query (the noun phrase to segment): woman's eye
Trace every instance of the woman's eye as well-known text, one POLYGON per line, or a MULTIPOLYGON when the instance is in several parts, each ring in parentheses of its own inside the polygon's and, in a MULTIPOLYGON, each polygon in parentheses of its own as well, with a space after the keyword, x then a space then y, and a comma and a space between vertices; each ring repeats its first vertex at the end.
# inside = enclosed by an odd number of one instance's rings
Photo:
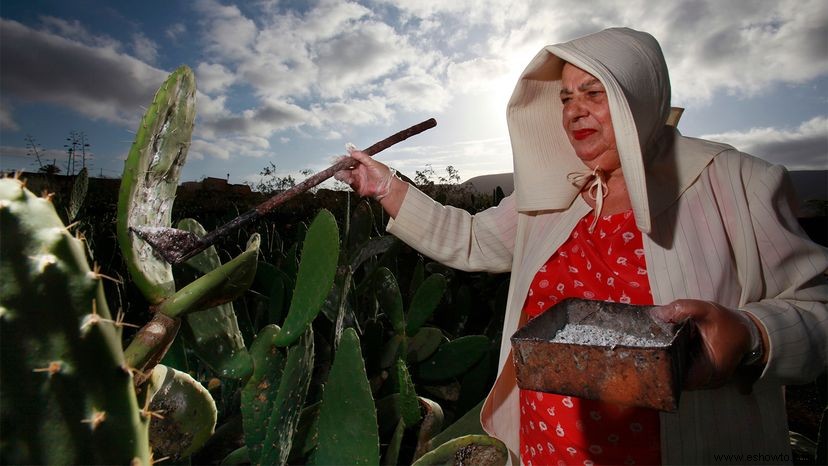
POLYGON ((566 105, 571 99, 570 97, 563 97, 565 98, 561 98, 561 100, 562 104, 566 105))
POLYGON ((604 91, 589 91, 588 94, 588 96, 593 97, 598 97, 603 94, 604 94, 604 91))

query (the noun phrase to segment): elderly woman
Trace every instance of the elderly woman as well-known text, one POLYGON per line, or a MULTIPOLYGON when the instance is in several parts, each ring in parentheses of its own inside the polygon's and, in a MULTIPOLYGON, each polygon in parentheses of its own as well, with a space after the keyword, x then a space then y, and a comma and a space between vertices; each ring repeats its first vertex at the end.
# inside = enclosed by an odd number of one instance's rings
POLYGON ((782 385, 810 381, 826 368, 828 323, 827 251, 807 239, 792 214, 785 170, 718 143, 685 137, 666 123, 670 108, 670 84, 664 57, 656 40, 648 34, 627 29, 611 29, 541 50, 524 71, 512 95, 507 112, 514 159, 515 192, 497 206, 475 215, 440 205, 395 176, 393 170, 357 151, 352 154, 362 165, 337 175, 362 195, 376 197, 392 218, 387 230, 434 260, 459 269, 512 272, 496 383, 487 398, 480 417, 483 426, 525 464, 709 463, 739 461, 737 454, 753 454, 761 462, 791 461, 782 385), (655 314, 665 322, 692 321, 701 338, 703 351, 693 360, 677 413, 665 413, 518 389, 516 385, 509 338, 524 322, 568 296, 657 306, 655 314), (755 383, 746 391, 744 380, 755 383))

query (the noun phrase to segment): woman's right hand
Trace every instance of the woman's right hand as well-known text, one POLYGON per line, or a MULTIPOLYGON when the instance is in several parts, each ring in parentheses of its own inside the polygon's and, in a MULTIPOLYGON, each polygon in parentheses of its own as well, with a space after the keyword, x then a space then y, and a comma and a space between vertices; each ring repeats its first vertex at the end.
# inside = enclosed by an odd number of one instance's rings
POLYGON ((347 184, 358 194, 363 197, 372 197, 379 200, 388 195, 394 174, 389 167, 375 160, 361 151, 351 151, 349 155, 360 163, 349 169, 341 170, 334 175, 334 178, 347 184))
POLYGON ((351 151, 349 155, 359 162, 356 166, 338 172, 334 175, 335 179, 346 183, 359 195, 363 197, 369 196, 379 201, 389 215, 396 217, 409 185, 396 177, 396 171, 381 163, 361 151, 351 151))

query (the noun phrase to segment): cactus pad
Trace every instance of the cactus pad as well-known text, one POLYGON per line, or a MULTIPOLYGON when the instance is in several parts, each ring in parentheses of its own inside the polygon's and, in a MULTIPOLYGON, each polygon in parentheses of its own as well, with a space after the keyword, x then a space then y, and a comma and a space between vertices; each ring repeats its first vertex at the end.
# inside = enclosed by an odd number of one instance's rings
POLYGON ((155 456, 160 457, 168 456, 174 459, 187 457, 200 449, 213 433, 217 420, 217 411, 215 402, 207 389, 186 373, 158 364, 153 370, 148 387, 151 400, 147 413, 151 416, 150 429, 150 442, 155 456))
POLYGON ((281 331, 276 337, 276 344, 280 346, 289 346, 305 333, 307 328, 319 312, 333 286, 339 255, 339 236, 336 221, 332 214, 326 210, 322 210, 317 215, 306 233, 303 247, 301 260, 289 312, 281 331))
POLYGON ((170 265, 154 252, 151 247, 129 229, 135 227, 169 227, 171 223, 171 213, 181 169, 185 161, 194 124, 196 91, 194 74, 189 67, 181 66, 171 74, 158 90, 153 101, 142 119, 126 162, 119 193, 117 231, 118 241, 132 279, 147 299, 154 304, 173 294, 175 289, 170 265))
POLYGON ((502 442, 486 435, 468 435, 451 440, 422 456, 411 466, 424 466, 454 464, 467 464, 479 466, 501 466, 506 464, 509 457, 508 451, 502 442))
POLYGON ((377 417, 360 350, 359 338, 353 328, 348 328, 343 333, 324 392, 318 427, 319 445, 313 456, 312 463, 318 465, 348 464, 353 465, 375 465, 380 463, 377 417))
POLYGON ((131 375, 125 363, 121 348, 119 323, 111 318, 103 293, 102 276, 88 266, 84 245, 67 231, 50 201, 33 195, 17 179, 0 179, 0 349, 0 424, 3 440, 0 444, 0 463, 88 464, 93 463, 126 464, 136 461, 141 464, 149 464, 147 420, 141 417, 131 375))
MULTIPOLYGON (((246 380, 252 372, 252 361, 246 349, 238 324, 232 302, 228 302, 206 310, 193 312, 184 316, 181 331, 189 346, 205 363, 221 377, 246 380)), ((186 268, 192 268, 197 274, 207 274, 222 266, 216 249, 212 246, 186 262, 186 268)), ((178 223, 177 228, 202 236, 206 233, 203 227, 194 219, 185 219, 178 223)), ((256 265, 251 263, 248 268, 256 265)))

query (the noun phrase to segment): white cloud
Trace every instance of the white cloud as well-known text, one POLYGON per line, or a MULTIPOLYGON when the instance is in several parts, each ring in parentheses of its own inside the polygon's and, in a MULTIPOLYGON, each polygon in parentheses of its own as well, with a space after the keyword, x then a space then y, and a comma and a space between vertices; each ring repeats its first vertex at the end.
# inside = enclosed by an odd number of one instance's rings
POLYGON ((111 48, 116 50, 121 48, 121 43, 115 39, 106 35, 94 34, 90 33, 78 20, 68 20, 48 15, 46 16, 41 16, 40 20, 43 27, 42 31, 48 33, 63 37, 69 40, 77 42, 93 47, 98 47, 111 48))
POLYGON ((664 18, 662 44, 668 59, 674 91, 674 101, 680 103, 690 101, 709 101, 717 90, 748 97, 760 93, 775 83, 802 83, 814 78, 828 74, 828 55, 824 44, 828 27, 828 2, 817 1, 800 1, 762 2, 758 4, 723 2, 707 2, 695 8, 693 3, 682 3, 664 18))
POLYGON ((232 158, 240 156, 251 157, 266 157, 271 154, 269 141, 266 138, 254 136, 224 136, 220 138, 202 138, 195 135, 193 139, 189 150, 188 157, 197 160, 203 160, 208 157, 223 160, 228 160, 232 158))
POLYGON ((755 128, 742 132, 727 132, 702 136, 703 138, 727 143, 740 150, 762 158, 772 163, 781 164, 790 169, 828 169, 828 116, 819 116, 804 122, 794 129, 783 129, 767 127, 755 128))
POLYGON ((403 76, 399 78, 386 80, 383 86, 389 102, 411 112, 435 112, 440 111, 446 107, 451 98, 446 87, 435 77, 421 73, 403 76))
POLYGON ((202 14, 204 21, 204 35, 207 51, 231 61, 241 61, 250 56, 252 46, 256 38, 258 31, 254 21, 244 16, 238 7, 221 5, 217 0, 200 0, 195 3, 196 11, 202 14))
POLYGON ((358 23, 356 22, 372 15, 369 9, 356 3, 327 0, 321 2, 306 14, 304 18, 296 22, 296 27, 293 32, 296 36, 309 43, 313 43, 332 38, 337 35, 339 31, 349 29, 358 23))
POLYGON ((501 20, 514 16, 516 12, 523 12, 530 8, 527 4, 537 7, 549 2, 528 2, 520 0, 456 0, 452 1, 438 0, 380 0, 380 3, 392 5, 404 12, 407 19, 415 18, 438 19, 448 16, 455 16, 463 18, 465 24, 499 24, 501 20))
POLYGON ((0 19, 0 91, 4 96, 29 101, 44 102, 70 108, 88 117, 120 123, 134 124, 143 112, 140 107, 150 102, 155 91, 165 78, 166 73, 108 46, 89 46, 48 32, 38 31, 11 20, 0 19))
POLYGON ((452 63, 449 67, 447 72, 448 76, 448 86, 457 92, 472 94, 484 93, 493 91, 495 86, 500 83, 502 77, 511 71, 509 64, 503 60, 498 58, 476 58, 465 61, 452 63))
POLYGON ((168 27, 165 33, 167 37, 173 40, 178 40, 181 36, 187 32, 187 28, 184 23, 178 22, 180 23, 175 23, 168 27))
POLYGON ((132 47, 134 55, 141 60, 150 64, 156 63, 158 56, 158 45, 142 33, 135 33, 133 37, 132 47))
POLYGON ((16 123, 12 114, 13 107, 7 102, 3 102, 0 106, 0 130, 18 131, 20 128, 18 124, 16 123))
MULTIPOLYGON (((268 138, 280 130, 298 127, 307 124, 318 124, 314 114, 290 102, 273 100, 265 103, 259 107, 245 110, 239 113, 232 113, 223 109, 211 114, 203 115, 197 128, 197 136, 216 140, 231 136, 237 140, 268 138)), ((244 147, 252 147, 249 143, 244 147)), ((252 155, 257 156, 255 150, 252 155)))
POLYGON ((352 90, 358 92, 360 87, 370 83, 376 79, 386 76, 404 62, 413 60, 416 55, 415 51, 389 25, 382 23, 364 23, 357 29, 344 33, 318 45, 316 49, 317 57, 315 61, 319 69, 318 86, 323 96, 338 97, 352 90))
MULTIPOLYGON (((105 34, 93 34, 79 21, 42 15, 39 29, 0 18, 0 91, 14 100, 0 109, 0 127, 11 130, 18 122, 14 110, 29 100, 69 107, 86 116, 132 126, 167 73, 153 66, 163 47, 183 45, 185 34, 200 41, 186 44, 195 61, 199 90, 194 152, 200 157, 224 159, 245 155, 260 157, 268 150, 261 141, 276 144, 289 136, 323 137, 336 135, 346 139, 359 128, 393 126, 397 117, 420 112, 437 113, 443 127, 460 127, 465 113, 469 118, 491 111, 485 118, 499 119, 519 73, 540 47, 612 26, 624 25, 651 32, 661 43, 670 66, 675 104, 685 106, 715 105, 717 92, 749 98, 781 84, 799 84, 828 75, 828 54, 824 45, 828 21, 828 3, 823 0, 768 0, 754 1, 678 0, 654 6, 650 0, 584 2, 580 0, 374 0, 365 2, 321 0, 297 9, 276 0, 231 4, 231 0, 197 0, 193 8, 196 18, 172 23, 156 37, 124 32, 119 41, 105 34)), ((484 156, 503 158, 509 148, 494 154, 488 146, 475 146, 476 153, 465 151, 469 144, 450 148, 464 177, 475 174, 484 156)), ((751 138, 790 137, 776 142, 791 150, 794 140, 825 144, 805 128, 757 131, 751 138)), ((790 152, 811 165, 807 150, 790 152)), ((757 152, 775 147, 770 138, 757 152)), ((469 130, 455 137, 476 138, 469 130)), ((479 122, 468 126, 490 128, 479 122)))
POLYGON ((200 62, 195 70, 197 86, 199 89, 209 94, 226 91, 224 90, 235 82, 236 78, 232 72, 220 64, 200 62))
MULTIPOLYGON (((275 132, 303 127, 319 128, 324 125, 328 135, 339 137, 353 127, 387 122, 394 117, 396 108, 408 110, 431 110, 443 108, 450 97, 438 79, 424 71, 440 62, 440 57, 424 50, 419 52, 389 25, 382 22, 365 7, 354 3, 323 1, 306 12, 278 11, 270 4, 262 6, 261 13, 254 22, 235 7, 223 7, 211 0, 201 0, 196 9, 203 17, 202 23, 205 46, 214 61, 200 64, 196 70, 202 92, 199 96, 199 137, 214 138, 227 134, 271 137, 275 132), (226 95, 218 95, 237 82, 251 86, 258 102, 244 110, 228 112, 226 95), (404 67, 410 72, 402 76, 391 74, 404 67), (230 29, 239 29, 236 35, 222 33, 230 29)), ((229 154, 217 148, 201 151, 219 157, 229 154)))
POLYGON ((655 7, 652 2, 644 0, 582 2, 578 0, 539 1, 497 1, 461 0, 450 2, 438 0, 383 0, 382 3, 393 4, 411 18, 425 18, 430 27, 460 17, 465 28, 475 24, 491 27, 486 46, 476 58, 482 60, 502 60, 510 64, 516 55, 525 57, 524 65, 542 46, 570 39, 608 27, 627 26, 652 33, 662 45, 670 67, 675 102, 707 102, 719 91, 750 97, 776 83, 801 83, 828 74, 828 54, 824 45, 828 31, 828 3, 823 0, 744 1, 688 0, 663 3, 655 7))
POLYGON ((393 110, 389 108, 385 99, 378 96, 370 95, 363 99, 350 99, 342 101, 336 101, 317 106, 312 109, 317 117, 319 122, 328 126, 337 126, 343 128, 368 125, 390 120, 394 114, 393 110))

